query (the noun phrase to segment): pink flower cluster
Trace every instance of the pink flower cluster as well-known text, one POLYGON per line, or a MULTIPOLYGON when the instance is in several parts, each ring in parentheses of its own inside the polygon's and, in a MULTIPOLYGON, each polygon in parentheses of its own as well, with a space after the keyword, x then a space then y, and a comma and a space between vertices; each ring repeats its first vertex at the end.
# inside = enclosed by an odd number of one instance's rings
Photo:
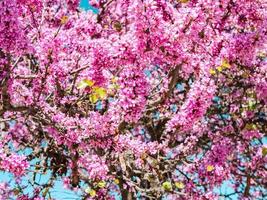
POLYGON ((116 142, 116 147, 115 147, 118 152, 122 152, 128 150, 130 150, 137 158, 141 156, 142 154, 146 153, 154 155, 157 152, 156 149, 159 149, 163 147, 162 145, 157 144, 157 142, 144 142, 137 138, 131 138, 131 136, 129 135, 125 135, 123 136, 119 136, 119 137, 116 142))
POLYGON ((109 171, 108 167, 103 159, 96 155, 90 155, 86 154, 80 158, 78 162, 86 171, 86 175, 87 175, 89 179, 97 179, 104 180, 108 178, 108 171, 109 171))
POLYGON ((13 173, 16 177, 20 177, 25 174, 27 169, 29 168, 29 164, 25 156, 15 155, 17 154, 12 154, 8 156, 3 154, 1 154, 0 167, 2 169, 9 172, 13 173))
POLYGON ((9 198, 11 196, 12 192, 11 193, 10 188, 8 184, 4 182, 1 182, 0 185, 0 200, 5 200, 9 198))
POLYGON ((191 129, 193 125, 203 118, 208 108, 212 103, 212 99, 214 95, 216 90, 216 85, 215 87, 214 82, 207 77, 203 76, 192 85, 187 98, 183 105, 182 105, 178 114, 174 115, 172 119, 168 122, 167 127, 167 131, 175 131, 177 127, 180 131, 187 131, 191 129))
MULTIPOLYGON (((41 159, 40 165, 36 166, 39 172, 51 171, 53 178, 67 177, 64 183, 66 187, 81 192, 84 199, 112 199, 106 191, 118 190, 123 199, 136 198, 140 193, 142 198, 150 197, 157 199, 167 196, 171 199, 218 199, 220 195, 214 189, 230 179, 235 183, 232 187, 240 199, 257 198, 263 196, 265 187, 267 150, 264 138, 266 132, 267 72, 267 11, 266 1, 238 0, 94 0, 88 2, 98 9, 98 14, 79 9, 79 0, 0 0, 0 169, 12 173, 17 177, 26 175, 31 161, 41 159), (29 149, 28 157, 17 154, 29 149), (107 182, 98 184, 100 179, 107 182)), ((5 185, 0 185, 0 195, 7 196, 3 190, 13 190, 5 185)), ((37 196, 43 195, 39 185, 33 184, 37 196)), ((18 194, 18 199, 33 199, 23 194, 18 194)))
POLYGON ((21 53, 27 51, 29 46, 29 42, 26 35, 21 22, 19 18, 22 13, 22 9, 21 8, 18 4, 20 4, 15 0, 4 0, 0 2, 0 46, 4 51, 9 52, 21 53))
POLYGON ((144 74, 142 70, 137 68, 138 67, 133 68, 130 66, 121 71, 119 82, 120 89, 119 93, 118 98, 119 99, 118 104, 121 108, 120 109, 122 113, 121 114, 126 122, 135 122, 139 120, 146 105, 146 97, 148 93, 148 86, 145 75, 144 74))

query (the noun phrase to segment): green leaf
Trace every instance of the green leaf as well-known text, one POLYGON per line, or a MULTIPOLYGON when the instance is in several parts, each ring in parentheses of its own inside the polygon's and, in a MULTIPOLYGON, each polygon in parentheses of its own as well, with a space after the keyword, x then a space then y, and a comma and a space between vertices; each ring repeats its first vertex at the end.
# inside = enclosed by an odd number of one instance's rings
POLYGON ((245 129, 250 131, 253 130, 257 130, 257 128, 256 124, 250 123, 248 124, 246 124, 245 129))
POLYGON ((262 154, 264 158, 267 154, 267 147, 263 147, 262 150, 262 154))
POLYGON ((167 181, 162 184, 162 188, 167 191, 171 191, 172 190, 172 186, 171 182, 167 181))
POLYGON ((256 101, 255 100, 251 100, 248 102, 248 106, 249 110, 254 110, 256 107, 256 101))

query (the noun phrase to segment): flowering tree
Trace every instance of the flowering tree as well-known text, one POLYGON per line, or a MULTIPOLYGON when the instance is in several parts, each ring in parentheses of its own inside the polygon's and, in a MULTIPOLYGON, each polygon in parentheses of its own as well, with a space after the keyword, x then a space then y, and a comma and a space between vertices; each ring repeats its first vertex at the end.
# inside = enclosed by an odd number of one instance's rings
POLYGON ((79 10, 79 0, 0 0, 0 126, 1 139, 0 148, 0 170, 12 173, 16 180, 16 185, 0 184, 0 199, 43 199, 52 198, 50 193, 56 179, 61 179, 66 187, 81 193, 81 199, 114 199, 111 192, 118 192, 123 200, 138 199, 209 199, 230 198, 235 195, 242 199, 267 199, 267 174, 266 170, 267 152, 266 138, 267 124, 267 61, 266 57, 267 37, 267 0, 108 0, 90 1, 91 5, 98 9, 98 14, 79 10), (32 194, 25 191, 20 180, 24 176, 28 177, 28 184, 34 188, 32 194), (46 184, 37 183, 36 174, 50 174, 46 184), (219 190, 223 183, 227 183, 233 192, 225 193, 219 190))

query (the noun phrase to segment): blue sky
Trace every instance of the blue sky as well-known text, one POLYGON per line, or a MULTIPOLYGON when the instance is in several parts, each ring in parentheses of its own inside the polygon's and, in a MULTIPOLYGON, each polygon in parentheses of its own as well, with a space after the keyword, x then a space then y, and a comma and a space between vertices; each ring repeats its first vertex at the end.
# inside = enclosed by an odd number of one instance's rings
POLYGON ((87 10, 94 10, 92 11, 97 12, 97 9, 96 9, 89 4, 89 0, 81 0, 80 5, 81 8, 87 10))

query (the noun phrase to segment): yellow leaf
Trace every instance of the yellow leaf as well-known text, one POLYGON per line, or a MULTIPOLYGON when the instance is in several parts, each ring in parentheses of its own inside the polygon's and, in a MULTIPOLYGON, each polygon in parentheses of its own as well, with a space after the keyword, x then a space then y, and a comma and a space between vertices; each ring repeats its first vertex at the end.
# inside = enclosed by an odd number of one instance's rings
POLYGON ((97 94, 93 93, 94 94, 89 95, 89 99, 92 103, 96 103, 98 100, 99 99, 97 94))
POLYGON ((218 66, 217 69, 219 72, 222 72, 224 68, 222 66, 218 66))
POLYGON ((176 188, 181 189, 182 189, 186 186, 181 182, 175 182, 175 184, 176 188))
POLYGON ((211 75, 215 75, 216 73, 217 72, 213 69, 210 69, 210 73, 211 75))
POLYGON ((68 20, 68 16, 63 16, 61 19, 61 24, 66 24, 68 20))
POLYGON ((208 172, 210 172, 214 170, 214 166, 212 165, 208 165, 206 169, 207 169, 208 172))
POLYGON ((228 70, 231 66, 228 61, 229 60, 223 59, 222 62, 221 66, 225 69, 227 69, 228 67, 228 70))
POLYGON ((96 195, 96 191, 92 189, 91 189, 89 193, 89 194, 91 197, 95 197, 96 195))
POLYGON ((89 98, 92 103, 96 103, 97 101, 101 99, 101 100, 105 98, 107 96, 107 92, 104 88, 100 87, 96 87, 98 86, 92 88, 92 93, 89 97, 89 98))
POLYGON ((101 99, 104 99, 106 97, 107 93, 105 89, 100 87, 94 87, 93 90, 96 95, 101 99))
POLYGON ((114 182, 114 183, 118 185, 120 183, 119 179, 115 179, 114 182))
POLYGON ((229 69, 231 66, 227 60, 225 59, 223 59, 221 65, 217 67, 217 69, 220 73, 221 72, 225 69, 229 69))
POLYGON ((106 186, 106 182, 105 181, 102 181, 98 182, 97 186, 100 188, 104 188, 106 186))
POLYGON ((83 89, 87 87, 92 87, 94 84, 95 83, 91 80, 85 79, 81 81, 78 83, 77 89, 78 88, 79 89, 83 89))
POLYGON ((85 189, 85 192, 89 194, 91 197, 95 197, 96 195, 96 191, 93 189, 89 187, 85 189))

